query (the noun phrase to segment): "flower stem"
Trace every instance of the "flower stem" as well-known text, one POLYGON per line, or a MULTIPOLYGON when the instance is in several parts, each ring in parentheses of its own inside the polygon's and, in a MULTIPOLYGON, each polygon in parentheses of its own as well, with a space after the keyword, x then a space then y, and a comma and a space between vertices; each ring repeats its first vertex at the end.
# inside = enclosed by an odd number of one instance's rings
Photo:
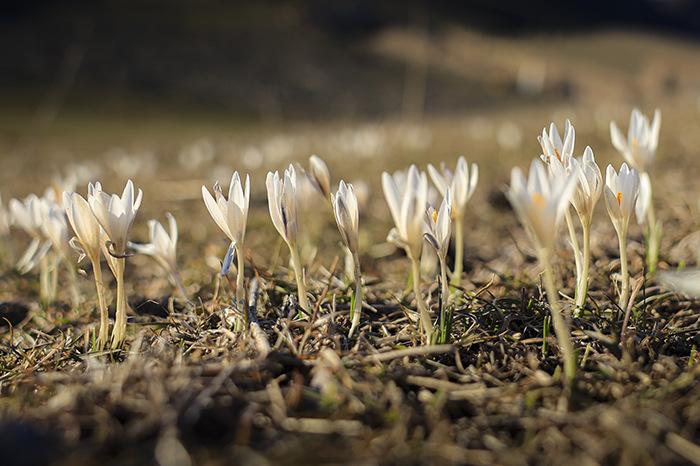
POLYGON ((617 232, 620 251, 620 267, 621 283, 620 294, 618 304, 620 308, 624 310, 626 308, 630 290, 629 281, 627 249, 626 227, 617 232))
POLYGON ((565 214, 565 218, 570 239, 572 248, 574 253, 575 264, 576 274, 576 301, 578 301, 578 294, 580 285, 582 264, 581 251, 579 247, 578 241, 575 229, 569 208, 567 207, 565 214))
POLYGON ((92 260, 92 265, 98 300, 98 304, 100 313, 100 326, 98 336, 98 349, 101 350, 105 347, 108 339, 109 324, 108 317, 108 308, 105 295, 105 289, 99 260, 99 256, 96 260, 92 260))
POLYGON ((115 261, 117 288, 117 299, 115 319, 115 323, 112 334, 112 348, 115 349, 121 345, 125 337, 126 331, 126 323, 127 301, 124 280, 125 258, 119 258, 115 261))
POLYGON ((429 312, 428 312, 427 307, 422 297, 420 289, 420 263, 418 259, 409 254, 412 265, 412 271, 414 294, 419 313, 421 325, 424 333, 425 341, 429 342, 432 336, 434 330, 429 312))
POLYGON ((49 261, 47 255, 44 255, 40 260, 40 301, 44 307, 46 307, 51 304, 49 288, 50 275, 49 266, 49 261))
MULTIPOLYGON (((290 249, 292 265, 294 269, 297 286, 299 306, 308 313, 310 310, 304 282, 303 271, 303 267, 302 267, 298 249, 296 244, 289 244, 290 249)), ((299 317, 303 318, 303 313, 299 312, 299 317)))
POLYGON ((566 384, 570 384, 574 379, 576 371, 576 357, 570 335, 569 327, 563 315, 562 310, 557 299, 557 291, 555 286, 554 273, 549 260, 549 251, 543 247, 539 252, 540 260, 544 268, 544 285, 552 317, 552 321, 556 335, 557 340, 564 360, 564 371, 566 384))
POLYGON ((651 199, 648 206, 647 215, 648 224, 647 229, 648 233, 647 242, 647 255, 646 259, 647 265, 647 270, 649 274, 654 274, 658 263, 659 245, 661 234, 661 224, 657 222, 653 203, 653 199, 651 199))
POLYGON ((359 259, 355 253, 352 253, 354 265, 355 291, 354 304, 354 309, 352 309, 352 320, 351 327, 349 331, 349 337, 351 337, 359 324, 361 315, 363 294, 362 296, 361 273, 359 259))
POLYGON ((461 279, 463 271, 463 250, 464 246, 463 241, 463 223, 461 218, 457 218, 454 223, 455 235, 455 259, 454 270, 452 276, 452 284, 455 286, 461 286, 461 279))
POLYGON ((446 259, 443 257, 439 257, 440 263, 440 273, 441 295, 440 320, 439 331, 440 332, 439 339, 439 343, 447 343, 448 334, 448 320, 446 312, 450 295, 449 286, 447 280, 447 272, 446 259))
POLYGON ((245 275, 245 259, 243 255, 243 249, 241 243, 236 243, 237 267, 236 294, 237 307, 244 317, 245 322, 247 323, 248 319, 246 296, 246 292, 244 283, 245 275))
POLYGON ((577 281, 576 304, 576 316, 585 305, 588 289, 590 262, 590 233, 591 225, 590 221, 584 220, 582 219, 583 252, 581 274, 577 281))
POLYGON ((74 308, 77 308, 80 304, 81 300, 81 296, 78 288, 77 281, 77 275, 75 265, 71 261, 67 260, 66 261, 69 278, 69 285, 71 297, 71 303, 74 308))

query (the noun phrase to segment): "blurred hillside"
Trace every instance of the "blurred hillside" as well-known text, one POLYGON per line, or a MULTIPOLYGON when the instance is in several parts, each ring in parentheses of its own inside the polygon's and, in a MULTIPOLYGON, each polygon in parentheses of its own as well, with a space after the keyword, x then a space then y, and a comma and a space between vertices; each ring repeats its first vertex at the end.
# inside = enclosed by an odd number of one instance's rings
POLYGON ((32 1, 8 3, 0 19, 0 94, 7 108, 36 110, 49 120, 66 108, 89 113, 134 114, 151 111, 202 111, 267 122, 295 119, 358 118, 453 113, 504 106, 553 102, 575 102, 594 92, 598 98, 647 98, 694 86, 697 35, 700 30, 699 3, 686 1, 604 2, 598 0, 557 3, 504 1, 371 2, 367 0, 227 2, 218 0, 129 2, 115 1, 32 1))

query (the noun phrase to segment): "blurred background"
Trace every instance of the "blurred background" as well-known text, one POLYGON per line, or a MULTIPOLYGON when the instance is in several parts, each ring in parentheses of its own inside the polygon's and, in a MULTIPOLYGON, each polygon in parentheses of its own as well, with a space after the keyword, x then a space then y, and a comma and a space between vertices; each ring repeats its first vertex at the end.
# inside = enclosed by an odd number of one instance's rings
POLYGON ((609 145, 609 120, 617 120, 624 128, 634 105, 650 115, 657 106, 664 112, 660 154, 668 164, 681 156, 691 168, 700 108, 700 2, 688 0, 607 1, 583 0, 573 2, 456 0, 381 2, 368 0, 190 1, 85 1, 28 0, 5 2, 0 15, 0 152, 0 176, 14 196, 32 190, 25 177, 45 177, 64 170, 68 163, 82 162, 86 178, 98 176, 98 167, 85 167, 88 162, 106 163, 99 176, 121 180, 125 178, 193 179, 191 188, 181 184, 171 198, 197 198, 200 182, 227 181, 232 168, 252 173, 259 186, 265 171, 318 152, 333 169, 377 180, 379 170, 401 168, 412 162, 453 161, 460 153, 475 161, 490 161, 482 170, 496 182, 505 181, 513 162, 523 166, 540 153, 535 137, 547 123, 571 118, 579 134, 577 154, 589 143, 604 162, 618 158, 609 145))

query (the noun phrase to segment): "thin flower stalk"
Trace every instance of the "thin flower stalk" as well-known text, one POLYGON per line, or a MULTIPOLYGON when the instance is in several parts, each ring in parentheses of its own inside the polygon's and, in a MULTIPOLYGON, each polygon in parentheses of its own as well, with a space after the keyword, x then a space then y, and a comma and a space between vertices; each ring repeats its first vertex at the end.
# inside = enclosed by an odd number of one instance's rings
POLYGON ((440 266, 439 281, 441 291, 437 343, 446 343, 449 337, 452 318, 448 312, 450 295, 449 286, 447 279, 447 269, 446 260, 451 234, 451 218, 452 200, 449 188, 448 189, 438 211, 431 206, 427 208, 426 217, 427 231, 424 236, 428 242, 436 251, 440 266))
POLYGON ((358 249, 359 245, 359 212, 357 199, 352 184, 347 184, 341 179, 338 190, 335 194, 331 194, 331 202, 337 225, 345 246, 351 255, 354 268, 355 291, 353 303, 355 304, 351 310, 351 326, 348 334, 351 338, 360 321, 362 306, 362 282, 358 249))
POLYGON ((278 172, 268 172, 266 182, 269 212, 274 226, 289 248, 291 261, 295 274, 299 305, 301 309, 300 318, 304 314, 309 315, 311 310, 306 292, 303 266, 300 258, 298 242, 299 226, 297 215, 299 202, 298 197, 296 169, 290 164, 281 177, 278 172))

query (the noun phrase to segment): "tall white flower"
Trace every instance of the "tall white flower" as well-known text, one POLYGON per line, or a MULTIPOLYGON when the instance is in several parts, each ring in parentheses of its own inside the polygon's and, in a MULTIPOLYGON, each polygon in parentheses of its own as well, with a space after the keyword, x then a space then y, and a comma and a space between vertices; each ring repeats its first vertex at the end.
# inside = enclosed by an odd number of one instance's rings
POLYGON ((610 164, 606 171, 606 185, 604 189, 606 204, 609 215, 617 233, 620 251, 621 275, 621 286, 618 304, 621 309, 627 309, 629 293, 629 279, 627 255, 627 232, 630 219, 634 212, 639 192, 639 175, 635 169, 630 169, 627 164, 623 163, 618 174, 610 164))
POLYGON ((424 215, 427 204, 428 188, 426 173, 421 173, 415 165, 411 165, 408 172, 404 189, 400 189, 400 182, 385 171, 382 176, 382 184, 384 192, 395 226, 389 234, 388 239, 403 248, 415 259, 420 260, 423 243, 423 235, 425 228, 424 215))
MULTIPOLYGON (((99 349, 103 349, 107 343, 109 330, 108 309, 105 292, 105 288, 100 263, 100 256, 102 248, 106 248, 107 238, 92 211, 87 200, 77 193, 63 192, 63 202, 68 220, 76 236, 70 240, 70 245, 80 253, 79 262, 86 256, 91 262, 95 282, 100 314, 100 326, 97 340, 99 349)), ((111 269, 115 271, 114 264, 116 259, 106 251, 106 257, 111 269)), ((94 186, 90 185, 88 189, 91 195, 94 191, 94 186)))
POLYGON ((565 164, 573 156, 575 141, 575 129, 568 118, 565 123, 564 134, 563 141, 560 136, 556 125, 552 122, 548 133, 546 128, 544 128, 541 136, 537 137, 542 149, 542 154, 541 158, 548 163, 554 158, 565 164))
POLYGON ((337 193, 331 195, 331 201, 337 225, 342 238, 352 257, 354 268, 355 289, 354 306, 351 312, 351 318, 352 322, 349 334, 350 337, 359 323, 362 306, 362 296, 360 262, 358 253, 359 227, 359 217, 358 202, 352 184, 347 184, 341 179, 337 193))
POLYGON ((117 299, 114 329, 112 333, 112 348, 118 348, 124 340, 126 335, 126 316, 128 305, 124 280, 125 257, 127 252, 128 237, 134 220, 142 201, 142 190, 135 195, 132 181, 128 180, 121 196, 114 194, 110 195, 102 191, 99 183, 89 186, 88 201, 94 214, 110 241, 107 253, 116 259, 110 265, 117 281, 117 299))
POLYGON ((578 178, 572 174, 564 176, 549 176, 539 159, 535 159, 531 164, 528 179, 525 178, 521 170, 517 167, 512 170, 510 188, 506 193, 521 222, 529 233, 536 247, 538 258, 544 269, 544 283, 557 338, 564 362, 564 372, 569 383, 574 379, 576 368, 576 358, 567 323, 563 317, 561 307, 558 301, 553 271, 550 260, 550 256, 555 243, 557 228, 567 208, 578 178))
POLYGON ((558 227, 570 200, 576 187, 577 177, 570 174, 564 177, 550 177, 539 160, 535 159, 531 164, 528 179, 525 178, 519 167, 513 168, 511 175, 511 183, 507 195, 521 221, 533 238, 538 247, 551 248, 554 244, 558 227))
POLYGON ((115 254, 125 255, 129 234, 142 200, 142 192, 140 188, 135 196, 133 181, 128 180, 121 196, 114 194, 108 194, 101 190, 101 186, 97 182, 93 187, 92 194, 89 194, 88 201, 96 218, 109 237, 115 254))
POLYGON ((396 244, 404 249, 411 262, 415 298, 417 302, 423 334, 426 341, 432 339, 433 327, 431 318, 420 291, 420 261, 424 239, 425 225, 424 215, 427 206, 428 188, 427 174, 419 172, 415 165, 411 165, 406 176, 405 187, 400 188, 401 179, 384 172, 382 176, 382 183, 385 196, 393 219, 396 226, 389 233, 388 240, 396 244))
POLYGON ((463 219, 466 212, 466 205, 471 198, 477 186, 479 173, 477 164, 469 165, 463 156, 459 156, 454 173, 449 170, 445 165, 441 163, 441 171, 429 164, 428 171, 433 182, 444 198, 449 190, 452 203, 452 216, 454 220, 455 242, 455 262, 453 276, 453 284, 459 285, 463 268, 463 251, 464 247, 463 230, 463 219))
POLYGON ((310 310, 304 282, 304 273, 297 243, 297 237, 299 229, 297 214, 298 210, 298 199, 296 171, 293 165, 289 165, 288 169, 285 170, 281 178, 277 172, 268 172, 266 182, 269 212, 273 223, 278 232, 290 248, 291 260, 295 273, 299 303, 302 310, 308 313, 310 310))
POLYGON ((297 187, 296 171, 293 165, 289 165, 280 178, 278 171, 267 173, 266 184, 268 199, 268 205, 271 218, 276 229, 288 245, 296 244, 298 229, 298 223, 297 214, 298 210, 297 187))
POLYGON ((640 110, 636 108, 631 112, 627 138, 625 138, 615 122, 610 122, 610 133, 613 146, 619 151, 630 165, 640 172, 647 172, 653 163, 657 149, 661 122, 661 112, 657 109, 654 113, 653 120, 650 122, 648 117, 642 114, 640 110))

